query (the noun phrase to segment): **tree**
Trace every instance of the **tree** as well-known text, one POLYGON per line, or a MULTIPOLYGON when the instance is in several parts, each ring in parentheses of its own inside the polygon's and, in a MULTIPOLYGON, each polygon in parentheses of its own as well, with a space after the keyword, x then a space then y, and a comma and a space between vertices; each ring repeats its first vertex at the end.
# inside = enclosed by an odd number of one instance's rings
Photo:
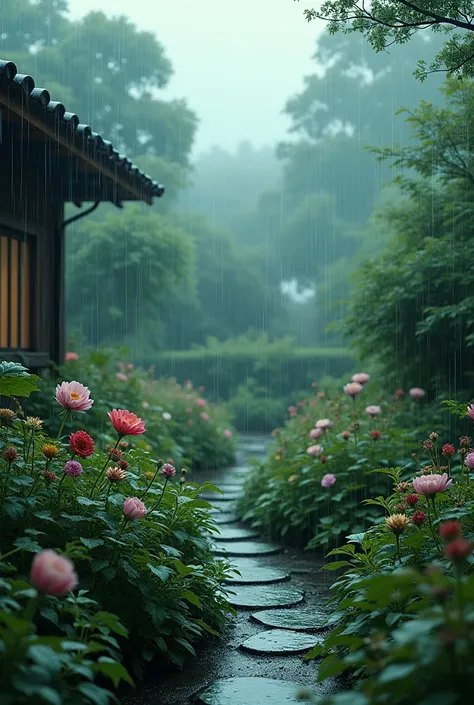
POLYGON ((384 222, 396 232, 388 249, 382 255, 366 261, 357 276, 357 285, 352 297, 346 330, 363 356, 379 362, 387 381, 400 386, 423 386, 433 393, 461 394, 463 390, 467 393, 471 385, 474 360, 474 279, 468 258, 474 242, 474 161, 472 149, 474 86, 470 81, 450 80, 444 90, 449 105, 443 109, 423 102, 408 118, 416 140, 416 144, 397 150, 380 150, 379 155, 410 171, 396 179, 406 197, 403 203, 385 209, 380 226, 384 222))
POLYGON ((431 72, 445 72, 449 75, 458 75, 464 77, 474 77, 474 27, 472 2, 453 3, 448 0, 438 0, 434 3, 430 0, 373 0, 367 7, 364 1, 350 0, 326 0, 322 5, 320 10, 308 9, 304 11, 307 21, 321 19, 329 23, 329 33, 334 34, 340 31, 344 33, 359 32, 363 34, 376 52, 380 52, 395 44, 405 44, 416 34, 429 28, 434 32, 442 32, 449 37, 430 65, 422 58, 418 63, 418 67, 415 73, 422 80, 431 72))

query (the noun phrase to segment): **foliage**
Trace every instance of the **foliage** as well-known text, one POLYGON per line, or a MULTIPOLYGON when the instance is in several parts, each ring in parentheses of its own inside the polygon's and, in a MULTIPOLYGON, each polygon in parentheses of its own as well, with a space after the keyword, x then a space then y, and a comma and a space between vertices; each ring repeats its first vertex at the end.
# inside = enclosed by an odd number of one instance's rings
MULTIPOLYGON (((327 622, 333 629, 322 646, 314 649, 306 658, 325 656, 318 669, 319 680, 343 673, 350 674, 354 680, 354 689, 343 695, 362 705, 374 705, 389 702, 399 705, 437 703, 464 704, 472 682, 474 576, 473 572, 474 492, 470 468, 464 463, 472 438, 461 437, 458 446, 446 447, 435 432, 424 441, 427 458, 419 464, 418 478, 446 472, 454 484, 430 496, 418 493, 409 480, 414 477, 410 467, 385 470, 393 485, 390 494, 370 501, 385 512, 385 521, 378 519, 365 533, 349 536, 345 545, 329 554, 337 560, 326 565, 329 570, 345 569, 333 586, 332 613, 327 622), (390 522, 401 529, 390 529, 390 522)), ((345 702, 342 695, 327 700, 333 705, 345 702)))
MULTIPOLYGON (((105 444, 112 441, 112 429, 104 426, 105 414, 112 408, 124 408, 135 409, 144 416, 148 427, 147 442, 139 442, 140 447, 165 457, 170 457, 176 462, 194 470, 229 466, 233 460, 235 452, 235 440, 224 436, 224 431, 231 430, 230 421, 224 409, 205 400, 204 389, 194 389, 189 379, 181 386, 171 379, 156 379, 156 370, 152 367, 146 371, 122 361, 128 358, 129 353, 125 348, 120 350, 105 349, 95 352, 84 352, 75 360, 67 362, 60 372, 61 378, 66 380, 81 379, 94 393, 97 400, 88 414, 88 424, 98 438, 105 444), (210 416, 206 421, 201 418, 202 412, 210 416)), ((44 393, 27 406, 28 411, 48 420, 55 433, 59 427, 54 391, 55 382, 44 380, 41 385, 44 393)), ((81 428, 81 419, 71 422, 74 428, 81 428)))
POLYGON ((363 531, 373 519, 375 510, 372 504, 361 506, 361 501, 386 491, 387 481, 385 475, 372 475, 374 467, 389 467, 404 464, 415 470, 415 460, 409 455, 417 449, 416 409, 412 410, 399 394, 392 401, 382 400, 369 383, 358 400, 353 402, 341 395, 320 391, 289 408, 290 418, 283 428, 275 431, 275 443, 267 459, 255 467, 245 485, 245 498, 239 505, 239 514, 254 526, 294 543, 308 542, 308 548, 333 545, 350 531, 356 532, 363 531), (328 419, 334 424, 317 438, 311 437, 318 419, 328 419), (370 417, 364 409, 371 404, 380 405, 380 414, 370 417), (325 475, 335 475, 335 484, 330 487, 321 486, 325 475), (314 446, 319 447, 315 456, 309 454, 314 446))
POLYGON ((35 375, 29 374, 26 368, 19 363, 11 362, 0 362, 0 395, 6 397, 29 397, 32 392, 39 391, 37 384, 39 378, 35 375))
POLYGON ((462 77, 472 77, 474 73, 473 53, 474 39, 472 34, 474 27, 470 14, 470 3, 461 7, 446 0, 434 4, 425 0, 418 0, 414 3, 403 0, 374 0, 369 7, 351 0, 327 0, 321 4, 320 10, 309 9, 305 10, 305 16, 308 21, 319 19, 327 21, 330 35, 342 30, 344 33, 361 32, 375 51, 380 52, 394 44, 405 44, 418 32, 427 29, 449 35, 443 46, 429 66, 423 60, 419 61, 416 75, 423 80, 428 73, 442 71, 462 77))
POLYGON ((358 273, 346 329, 364 359, 371 358, 382 365, 387 379, 393 383, 395 378, 403 385, 414 379, 433 393, 457 395, 470 388, 473 359, 473 327, 474 315, 471 274, 465 264, 465 254, 471 246, 473 227, 471 206, 473 187, 470 141, 474 88, 468 81, 448 82, 444 90, 448 103, 447 109, 424 103, 407 118, 417 139, 410 148, 380 150, 379 157, 394 159, 396 168, 412 169, 411 174, 397 179, 405 196, 404 202, 384 210, 380 226, 392 229, 396 234, 389 248, 376 258, 367 259, 358 273), (437 203, 436 211, 432 207, 434 197, 437 203))
MULTIPOLYGON (((221 583, 227 572, 227 564, 213 557, 208 539, 214 528, 208 503, 199 498, 204 489, 216 490, 212 485, 198 485, 188 480, 185 468, 176 474, 140 442, 140 437, 115 435, 115 443, 106 447, 104 441, 113 431, 95 435, 87 441, 88 450, 81 456, 69 434, 71 416, 81 420, 81 431, 93 415, 89 412, 70 412, 63 408, 63 422, 54 442, 41 419, 23 416, 20 408, 12 413, 3 412, 0 445, 0 547, 9 572, 16 571, 15 580, 25 581, 28 562, 23 558, 46 549, 63 550, 76 563, 82 592, 70 601, 75 621, 65 623, 56 602, 39 606, 39 616, 32 625, 18 626, 20 642, 7 645, 8 649, 19 649, 23 659, 18 661, 20 672, 39 650, 31 654, 29 636, 37 629, 41 644, 58 650, 56 673, 43 671, 28 685, 45 688, 44 700, 60 704, 59 696, 47 699, 48 689, 63 665, 77 664, 73 673, 88 680, 91 673, 103 673, 114 681, 130 679, 125 671, 104 664, 100 652, 113 650, 140 677, 154 657, 182 666, 187 655, 194 654, 193 644, 207 633, 215 635, 223 628, 229 609, 221 583), (127 497, 144 510, 130 519, 127 511, 127 497), (70 645, 79 626, 81 647, 70 645)), ((75 687, 73 702, 82 703, 80 694, 96 703, 107 703, 107 697, 91 686, 66 679, 61 688, 75 687)), ((2 612, 3 639, 9 640, 8 618, 2 612)), ((15 613, 16 604, 7 596, 2 606, 15 613)), ((18 688, 15 673, 8 688, 18 688)), ((14 597, 30 596, 23 588, 14 597)), ((112 425, 103 412, 102 425, 112 425)), ((49 660, 49 651, 42 656, 49 660)))
POLYGON ((277 425, 283 422, 287 405, 285 398, 271 396, 268 389, 259 385, 254 379, 248 378, 245 384, 238 385, 234 395, 227 402, 226 406, 238 430, 243 432, 268 433, 277 425))

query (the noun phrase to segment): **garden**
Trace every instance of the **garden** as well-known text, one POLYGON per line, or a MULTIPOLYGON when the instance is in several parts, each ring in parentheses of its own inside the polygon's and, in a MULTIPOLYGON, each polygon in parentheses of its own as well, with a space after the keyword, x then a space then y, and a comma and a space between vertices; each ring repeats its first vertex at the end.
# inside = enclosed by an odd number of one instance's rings
POLYGON ((234 454, 234 439, 225 414, 203 398, 203 390, 193 390, 191 381, 182 388, 174 381, 152 382, 149 375, 103 354, 84 359, 69 352, 60 383, 44 382, 17 363, 0 364, 0 394, 11 403, 0 410, 0 634, 2 703, 116 703, 118 688, 142 680, 150 663, 180 667, 206 635, 219 635, 230 611, 222 584, 229 565, 211 554, 207 536, 213 525, 209 504, 199 496, 213 485, 199 484, 199 472, 206 461, 230 464, 234 454))

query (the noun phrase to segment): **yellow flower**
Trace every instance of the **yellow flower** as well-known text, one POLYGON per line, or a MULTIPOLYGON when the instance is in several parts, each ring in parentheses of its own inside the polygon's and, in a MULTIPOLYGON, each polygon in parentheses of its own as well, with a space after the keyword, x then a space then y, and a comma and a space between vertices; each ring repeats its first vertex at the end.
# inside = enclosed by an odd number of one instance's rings
POLYGON ((58 454, 59 450, 57 446, 53 444, 45 444, 42 449, 42 453, 47 459, 51 459, 55 458, 58 454))
POLYGON ((404 529, 408 526, 409 522, 409 518, 404 514, 394 514, 385 518, 385 522, 387 526, 393 533, 398 534, 402 533, 404 529))
POLYGON ((25 422, 25 426, 29 429, 35 431, 37 431, 41 429, 43 425, 43 422, 40 418, 36 417, 27 417, 26 421, 25 422))
POLYGON ((146 478, 151 481, 154 478, 155 474, 154 472, 150 471, 146 473, 146 478))
POLYGON ((293 482, 297 480, 297 476, 296 475, 292 475, 288 478, 288 482, 293 482))
POLYGON ((280 455, 276 455, 275 458, 276 461, 278 461, 282 458, 281 457, 280 455))
POLYGON ((15 412, 10 409, 5 408, 1 408, 0 411, 0 420, 6 422, 10 422, 14 419, 16 415, 15 412))

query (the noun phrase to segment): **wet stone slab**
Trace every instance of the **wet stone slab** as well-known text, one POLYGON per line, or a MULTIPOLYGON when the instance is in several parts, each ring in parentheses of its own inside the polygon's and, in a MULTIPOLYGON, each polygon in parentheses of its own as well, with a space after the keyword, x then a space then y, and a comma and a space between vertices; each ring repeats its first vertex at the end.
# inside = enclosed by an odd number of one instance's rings
POLYGON ((222 502, 229 502, 234 501, 240 499, 242 495, 241 491, 236 492, 226 492, 222 494, 214 492, 204 492, 200 495, 200 499, 207 501, 212 501, 214 505, 215 501, 222 502))
POLYGON ((249 638, 240 645, 241 650, 256 654, 269 655, 297 654, 307 652, 318 643, 322 642, 323 638, 315 635, 303 632, 275 629, 259 633, 249 638))
POLYGON ((215 555, 228 556, 257 556, 272 555, 281 552, 281 547, 275 544, 252 541, 232 541, 226 542, 222 541, 212 546, 211 550, 215 555))
POLYGON ((243 677, 222 679, 215 681, 207 688, 193 698, 193 702, 203 705, 301 705, 301 701, 296 697, 302 689, 300 685, 291 682, 258 677, 243 677))
POLYGON ((212 518, 215 524, 220 525, 224 525, 229 524, 236 523, 240 520, 235 514, 227 512, 218 512, 215 514, 213 514, 212 518))
POLYGON ((237 541, 241 540, 258 538, 259 535, 257 531, 243 527, 230 527, 226 528, 220 528, 219 533, 213 534, 213 539, 216 541, 237 541))
POLYGON ((231 565, 239 571, 240 575, 233 573, 231 578, 225 580, 224 583, 237 585, 266 584, 277 583, 286 581, 290 579, 290 574, 284 571, 275 568, 267 567, 261 567, 258 565, 252 565, 240 564, 235 560, 231 565))
POLYGON ((315 606, 310 608, 278 609, 257 612, 251 615, 252 619, 266 626, 281 630, 293 630, 298 632, 325 629, 326 616, 322 610, 315 606))
POLYGON ((232 606, 244 609, 255 609, 277 607, 289 607, 297 604, 303 601, 304 597, 304 593, 300 590, 280 585, 250 585, 248 586, 236 587, 232 588, 232 592, 228 597, 228 601, 232 606))

